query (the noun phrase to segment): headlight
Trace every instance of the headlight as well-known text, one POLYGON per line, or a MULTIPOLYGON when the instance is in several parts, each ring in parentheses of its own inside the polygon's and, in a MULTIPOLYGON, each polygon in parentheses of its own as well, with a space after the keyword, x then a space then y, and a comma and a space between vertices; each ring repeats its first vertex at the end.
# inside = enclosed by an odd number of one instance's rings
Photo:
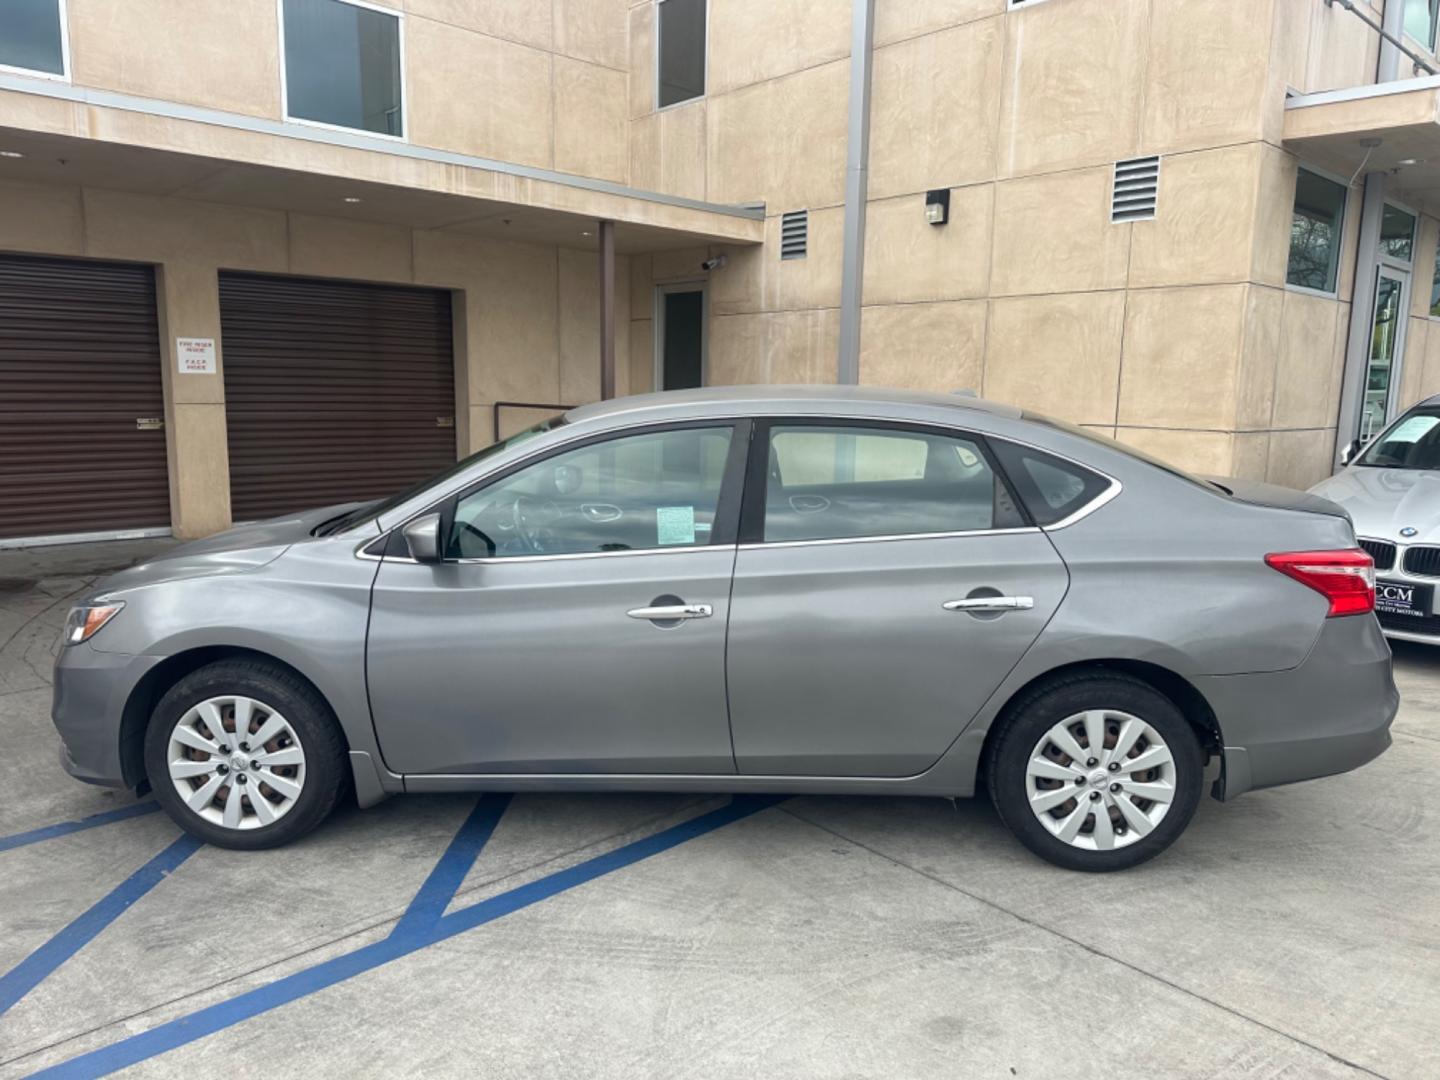
POLYGON ((67 618, 63 636, 64 645, 75 645, 87 641, 109 622, 125 606, 121 600, 108 603, 78 606, 71 609, 67 618))

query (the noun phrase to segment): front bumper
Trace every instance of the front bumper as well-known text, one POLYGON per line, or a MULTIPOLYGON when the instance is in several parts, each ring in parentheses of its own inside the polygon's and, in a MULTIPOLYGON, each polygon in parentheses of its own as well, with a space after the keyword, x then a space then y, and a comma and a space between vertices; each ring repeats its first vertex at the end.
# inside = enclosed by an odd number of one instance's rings
POLYGON ((1200 678, 1196 684, 1216 712, 1224 742, 1224 768, 1214 787, 1216 796, 1226 800, 1245 791, 1327 776, 1357 768, 1381 754, 1391 744, 1390 725, 1399 707, 1399 693, 1393 680, 1390 651, 1376 618, 1367 615, 1328 619, 1306 661, 1289 671, 1200 678))
POLYGON ((85 782, 112 787, 127 787, 139 782, 140 777, 125 777, 123 768, 122 735, 124 708, 139 680, 162 658, 101 652, 86 644, 63 647, 55 664, 51 718, 61 737, 60 764, 70 775, 85 782))

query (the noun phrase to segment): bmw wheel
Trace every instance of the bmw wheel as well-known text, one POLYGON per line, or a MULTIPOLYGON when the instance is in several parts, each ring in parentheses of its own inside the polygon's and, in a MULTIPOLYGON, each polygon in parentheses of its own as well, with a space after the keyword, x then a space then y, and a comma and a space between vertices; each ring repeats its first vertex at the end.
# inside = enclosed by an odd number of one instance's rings
POLYGON ((217 846, 250 849, 280 846, 310 831, 332 812, 344 784, 344 749, 332 711, 313 688, 281 668, 253 661, 222 661, 194 671, 171 688, 156 706, 146 735, 145 760, 149 782, 164 810, 186 831, 217 846))
POLYGON ((1204 755, 1195 731, 1171 701, 1143 682, 1116 673, 1081 673, 1045 687, 1020 702, 992 747, 988 767, 991 795, 1003 821, 1030 850, 1056 865, 1075 870, 1104 871, 1131 867, 1154 857, 1174 842, 1192 818, 1201 795, 1204 755))

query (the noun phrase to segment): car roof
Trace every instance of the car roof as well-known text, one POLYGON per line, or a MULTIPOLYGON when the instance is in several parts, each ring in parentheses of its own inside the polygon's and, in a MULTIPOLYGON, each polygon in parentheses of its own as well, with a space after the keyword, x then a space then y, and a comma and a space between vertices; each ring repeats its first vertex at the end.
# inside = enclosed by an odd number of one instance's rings
POLYGON ((950 393, 864 386, 803 384, 799 385, 758 385, 721 386, 643 394, 580 406, 566 413, 567 421, 578 422, 610 418, 671 407, 680 410, 692 410, 719 415, 781 413, 793 408, 805 409, 828 403, 868 406, 944 407, 1015 419, 1022 417, 1020 410, 1012 406, 979 398, 964 390, 950 393))

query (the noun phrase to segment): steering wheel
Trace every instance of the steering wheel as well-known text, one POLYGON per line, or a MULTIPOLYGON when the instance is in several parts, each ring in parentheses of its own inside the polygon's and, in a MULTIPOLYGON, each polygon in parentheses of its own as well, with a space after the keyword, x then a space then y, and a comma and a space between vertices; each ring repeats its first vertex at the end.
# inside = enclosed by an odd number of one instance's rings
POLYGON ((511 523, 515 532, 529 552, 536 554, 547 554, 554 537, 553 530, 545 527, 544 522, 553 521, 558 512, 555 504, 538 500, 522 494, 516 494, 511 505, 511 523))

